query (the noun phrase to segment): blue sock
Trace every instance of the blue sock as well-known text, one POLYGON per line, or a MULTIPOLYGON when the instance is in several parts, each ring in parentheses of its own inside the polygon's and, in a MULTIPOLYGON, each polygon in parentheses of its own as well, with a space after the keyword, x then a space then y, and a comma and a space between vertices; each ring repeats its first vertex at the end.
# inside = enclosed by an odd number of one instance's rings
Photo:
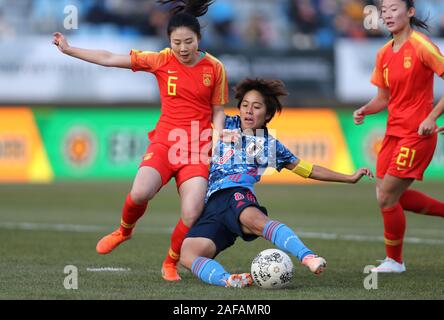
POLYGON ((206 283, 219 286, 224 286, 226 285, 225 281, 229 278, 230 274, 225 271, 224 267, 215 260, 203 257, 197 257, 193 263, 191 269, 192 273, 206 283))
POLYGON ((304 244, 292 230, 284 224, 277 221, 269 221, 266 225, 263 231, 263 236, 265 239, 270 241, 274 244, 280 249, 284 251, 288 252, 295 256, 302 262, 303 258, 309 254, 313 254, 313 252, 304 245, 304 244))

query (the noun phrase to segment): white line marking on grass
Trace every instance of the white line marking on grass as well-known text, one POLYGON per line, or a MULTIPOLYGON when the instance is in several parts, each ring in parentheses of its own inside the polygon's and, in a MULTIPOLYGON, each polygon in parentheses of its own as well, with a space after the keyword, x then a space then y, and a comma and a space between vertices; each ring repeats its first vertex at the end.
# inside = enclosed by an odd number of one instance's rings
MULTIPOLYGON (((341 240, 361 242, 384 242, 384 236, 361 235, 341 234, 331 233, 313 232, 309 232, 299 231, 295 233, 302 238, 316 239, 329 240, 341 240)), ((404 243, 421 244, 444 245, 444 240, 440 239, 429 239, 413 237, 404 237, 404 243)))
POLYGON ((4 222, 6 223, 0 223, 0 229, 23 230, 28 230, 33 231, 37 230, 50 231, 61 231, 82 232, 93 232, 104 231, 108 228, 98 226, 84 225, 62 224, 52 224, 30 223, 26 222, 22 223, 4 222))
MULTIPOLYGON (((33 223, 25 222, 21 223, 9 222, 0 222, 0 229, 18 230, 33 231, 48 231, 71 232, 85 233, 90 232, 110 232, 114 229, 104 226, 90 225, 59 224, 51 224, 33 223)), ((154 234, 165 234, 173 232, 173 228, 156 228, 152 227, 150 228, 142 227, 138 228, 138 232, 154 234)))
MULTIPOLYGON (((50 224, 30 223, 26 222, 22 223, 4 222, 0 222, 0 229, 21 230, 30 231, 39 230, 43 231, 76 232, 80 233, 89 232, 108 232, 112 230, 108 227, 103 226, 85 225, 61 224, 50 224)), ((295 232, 299 237, 309 239, 334 240, 340 240, 362 242, 383 242, 384 240, 383 236, 367 235, 340 234, 335 233, 300 231, 299 230, 295 232)), ((404 243, 419 244, 440 245, 444 245, 444 239, 430 239, 414 237, 407 237, 404 239, 404 243)), ((170 234, 173 229, 171 228, 166 228, 142 227, 137 229, 137 233, 154 234, 170 234)))
POLYGON ((87 268, 86 270, 89 272, 127 272, 132 270, 129 268, 125 268, 107 267, 103 267, 99 268, 87 268))

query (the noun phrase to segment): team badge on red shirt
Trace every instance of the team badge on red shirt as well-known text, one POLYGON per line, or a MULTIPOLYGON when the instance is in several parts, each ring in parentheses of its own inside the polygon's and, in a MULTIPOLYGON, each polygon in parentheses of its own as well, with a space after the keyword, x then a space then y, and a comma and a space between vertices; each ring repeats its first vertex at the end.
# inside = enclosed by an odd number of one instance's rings
POLYGON ((208 87, 211 86, 212 80, 211 82, 212 78, 212 75, 210 74, 203 74, 203 84, 208 87))
POLYGON ((406 69, 410 69, 412 66, 412 54, 411 50, 405 50, 404 53, 404 68, 406 69))
POLYGON ((212 68, 208 67, 204 67, 203 70, 203 84, 208 87, 211 86, 212 80, 212 76, 213 72, 212 68))

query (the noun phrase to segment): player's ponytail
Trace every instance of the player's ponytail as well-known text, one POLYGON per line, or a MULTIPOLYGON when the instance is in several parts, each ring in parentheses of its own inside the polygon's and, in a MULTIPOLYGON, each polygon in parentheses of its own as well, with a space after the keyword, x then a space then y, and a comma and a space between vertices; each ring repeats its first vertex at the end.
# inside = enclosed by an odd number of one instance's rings
MULTIPOLYGON (((430 29, 426 21, 428 19, 422 20, 415 16, 414 16, 410 18, 410 25, 413 27, 421 28, 429 32, 430 30, 430 29)), ((415 8, 414 1, 415 0, 402 0, 406 3, 407 9, 408 10, 411 8, 415 8)))
POLYGON ((421 28, 429 32, 431 30, 426 22, 426 21, 420 19, 416 17, 412 17, 410 20, 410 24, 413 26, 416 26, 417 28, 421 28))
POLYGON ((199 39, 201 38, 201 27, 197 17, 202 16, 207 13, 209 7, 215 0, 157 0, 157 2, 163 5, 169 4, 168 5, 172 6, 170 11, 172 15, 169 21, 167 29, 168 36, 170 37, 172 32, 176 29, 180 27, 185 27, 189 28, 196 33, 199 39))

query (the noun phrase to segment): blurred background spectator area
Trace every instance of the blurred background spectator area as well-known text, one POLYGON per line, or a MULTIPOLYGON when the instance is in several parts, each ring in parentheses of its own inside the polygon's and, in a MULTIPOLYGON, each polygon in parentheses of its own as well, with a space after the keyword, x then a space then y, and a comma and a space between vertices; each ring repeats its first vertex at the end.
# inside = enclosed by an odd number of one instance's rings
MULTIPOLYGON (((284 81, 291 94, 287 99, 288 105, 311 107, 339 107, 356 106, 373 98, 376 89, 369 82, 377 51, 390 37, 379 18, 377 30, 368 30, 364 27, 365 7, 369 5, 379 5, 379 1, 367 0, 216 0, 210 7, 208 13, 200 18, 203 36, 200 48, 211 53, 223 62, 227 71, 230 88, 245 77, 279 78, 284 81)), ((103 49, 122 54, 129 53, 131 49, 158 51, 169 45, 166 29, 171 5, 161 6, 154 0, 0 0, 0 104, 11 105, 48 105, 83 104, 103 105, 116 104, 157 106, 160 102, 155 78, 143 74, 133 74, 123 70, 99 67, 62 55, 51 45, 52 33, 58 31, 65 33, 72 45, 92 49, 103 49), (78 28, 71 30, 65 28, 64 21, 70 21, 70 8, 75 8, 78 19, 78 28)), ((430 36, 440 48, 444 48, 444 20, 444 0, 416 0, 417 16, 426 20, 430 27, 430 36)), ((443 81, 435 81, 436 98, 444 93, 443 81)))
MULTIPOLYGON (((204 29, 204 37, 202 45, 205 49, 231 48, 236 49, 261 48, 272 49, 307 49, 332 48, 337 38, 351 38, 365 41, 365 39, 384 36, 384 30, 365 30, 363 26, 364 6, 376 4, 380 1, 364 0, 217 0, 210 8, 209 13, 200 19, 204 29)), ((78 7, 80 29, 75 30, 76 34, 107 36, 141 37, 146 36, 159 38, 165 42, 165 25, 168 18, 168 7, 160 6, 153 0, 0 0, 0 39, 8 39, 25 35, 49 34, 62 29, 65 16, 64 9, 68 4, 78 7)), ((416 2, 418 14, 421 18, 428 18, 432 36, 444 37, 444 0, 422 0, 416 2)))

